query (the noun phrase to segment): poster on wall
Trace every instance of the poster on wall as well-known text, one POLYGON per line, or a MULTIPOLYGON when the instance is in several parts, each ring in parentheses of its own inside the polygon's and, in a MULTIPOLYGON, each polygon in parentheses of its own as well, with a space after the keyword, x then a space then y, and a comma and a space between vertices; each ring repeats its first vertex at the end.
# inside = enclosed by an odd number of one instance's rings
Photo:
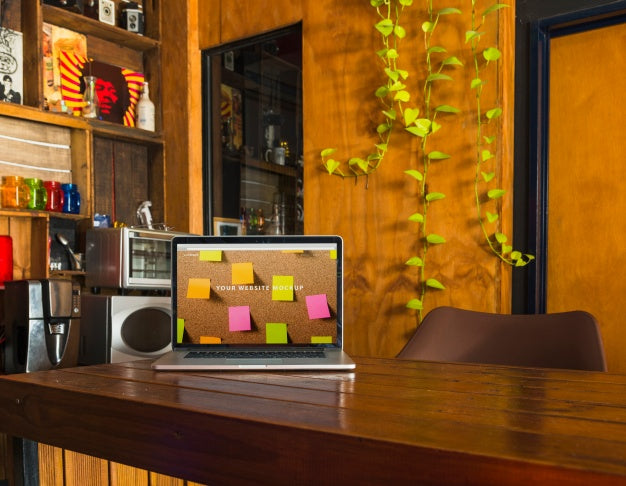
POLYGON ((0 26, 0 101, 22 104, 23 82, 23 37, 21 32, 16 31, 0 26))
POLYGON ((222 131, 223 144, 225 149, 231 152, 237 152, 241 149, 243 142, 243 127, 242 104, 242 96, 240 90, 222 83, 221 88, 221 109, 222 131))

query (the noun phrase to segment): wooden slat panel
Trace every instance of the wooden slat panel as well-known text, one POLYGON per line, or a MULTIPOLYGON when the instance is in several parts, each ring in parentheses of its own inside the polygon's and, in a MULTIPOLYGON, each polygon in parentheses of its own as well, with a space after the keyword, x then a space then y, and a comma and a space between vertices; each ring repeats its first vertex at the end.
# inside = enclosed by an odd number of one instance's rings
POLYGON ((110 486, 153 486, 150 485, 148 472, 142 469, 137 468, 113 462, 109 462, 110 474, 110 486))
POLYGON ((109 480, 108 462, 102 459, 68 450, 64 450, 64 464, 65 486, 99 486, 109 484, 109 480))
POLYGON ((64 455, 62 449, 48 445, 40 443, 38 447, 39 463, 39 478, 40 486, 64 486, 64 455))

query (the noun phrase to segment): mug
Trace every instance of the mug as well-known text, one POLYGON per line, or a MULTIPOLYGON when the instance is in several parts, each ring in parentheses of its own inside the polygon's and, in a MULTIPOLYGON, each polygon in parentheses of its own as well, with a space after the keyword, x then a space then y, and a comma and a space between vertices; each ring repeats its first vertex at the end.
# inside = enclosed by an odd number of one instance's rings
POLYGON ((80 205, 81 201, 80 194, 76 185, 72 183, 66 183, 61 186, 63 193, 63 205, 62 210, 64 213, 79 214, 80 212, 80 205))
POLYGON ((284 147, 274 147, 274 148, 266 150, 265 155, 265 160, 268 162, 272 162, 278 165, 285 165, 285 157, 286 151, 284 147))
POLYGON ((44 181, 43 184, 47 192, 47 200, 45 210, 55 212, 61 212, 63 208, 64 196, 63 191, 61 187, 61 183, 57 181, 44 181))
POLYGON ((29 201, 30 191, 29 187, 24 182, 23 178, 20 176, 4 176, 2 179, 2 183, 1 204, 3 208, 26 208, 29 201))
POLYGON ((24 181, 29 188, 29 200, 27 204, 27 208, 41 210, 45 209, 47 201, 47 193, 46 189, 43 185, 41 179, 37 178, 26 178, 24 181))

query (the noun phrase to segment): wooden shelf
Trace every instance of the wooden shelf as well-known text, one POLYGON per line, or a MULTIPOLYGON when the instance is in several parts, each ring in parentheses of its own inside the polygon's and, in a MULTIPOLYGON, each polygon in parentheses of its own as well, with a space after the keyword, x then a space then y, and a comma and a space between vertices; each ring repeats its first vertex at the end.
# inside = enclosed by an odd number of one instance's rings
POLYGON ((160 47, 160 42, 154 39, 127 31, 118 27, 107 24, 94 19, 59 8, 44 4, 42 5, 43 21, 87 35, 91 35, 134 50, 145 52, 160 47))
POLYGON ((296 177, 297 173, 296 169, 292 166, 283 166, 272 163, 259 160, 254 158, 246 157, 244 161, 244 165, 255 168, 274 173, 291 177, 296 177))

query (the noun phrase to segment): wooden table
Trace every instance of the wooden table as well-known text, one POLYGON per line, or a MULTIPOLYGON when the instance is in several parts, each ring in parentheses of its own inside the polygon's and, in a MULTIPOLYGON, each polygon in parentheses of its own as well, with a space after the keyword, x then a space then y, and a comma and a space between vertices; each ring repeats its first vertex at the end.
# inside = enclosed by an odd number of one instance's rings
POLYGON ((590 372, 546 370, 360 358, 355 372, 152 372, 148 360, 0 377, 0 432, 211 485, 226 484, 373 484, 516 485, 541 484, 578 485, 626 484, 626 375, 590 372))

